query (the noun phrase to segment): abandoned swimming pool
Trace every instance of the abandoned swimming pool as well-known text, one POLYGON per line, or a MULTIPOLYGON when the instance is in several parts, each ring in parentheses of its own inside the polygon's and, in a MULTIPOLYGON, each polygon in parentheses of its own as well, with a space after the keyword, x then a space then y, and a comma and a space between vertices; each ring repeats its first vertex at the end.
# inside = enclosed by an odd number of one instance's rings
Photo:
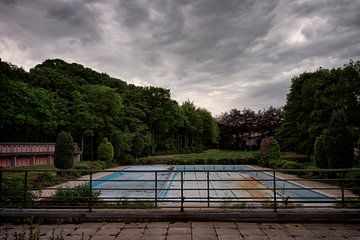
POLYGON ((171 207, 175 207, 182 204, 186 207, 191 206, 199 207, 206 206, 210 206, 214 207, 219 206, 261 206, 270 205, 275 199, 279 204, 288 205, 316 206, 327 205, 332 205, 336 202, 335 198, 317 190, 307 188, 296 182, 278 177, 274 177, 270 172, 254 170, 251 166, 245 165, 184 165, 180 166, 160 165, 149 165, 147 166, 131 166, 127 167, 121 171, 111 173, 101 178, 94 180, 92 186, 94 190, 100 191, 100 199, 106 201, 141 201, 156 202, 156 206, 171 207))

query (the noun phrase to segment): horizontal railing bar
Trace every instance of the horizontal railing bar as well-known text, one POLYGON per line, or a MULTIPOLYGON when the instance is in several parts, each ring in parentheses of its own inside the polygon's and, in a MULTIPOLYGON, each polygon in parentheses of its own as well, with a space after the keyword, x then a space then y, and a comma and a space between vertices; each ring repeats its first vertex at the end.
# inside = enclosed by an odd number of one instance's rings
POLYGON ((163 173, 172 172, 206 172, 245 172, 274 172, 272 171, 279 172, 291 172, 289 173, 298 172, 347 172, 360 171, 360 168, 353 168, 349 169, 243 169, 235 170, 231 169, 225 170, 187 170, 170 170, 172 169, 166 170, 80 170, 70 169, 66 170, 48 169, 35 169, 37 170, 31 169, 1 169, 1 171, 6 172, 60 172, 58 173, 64 172, 64 173, 68 172, 72 172, 95 173, 105 172, 114 173, 122 173, 124 172, 129 173, 133 172, 135 173, 139 172, 146 173, 150 173, 159 172, 157 173, 165 172, 163 173))

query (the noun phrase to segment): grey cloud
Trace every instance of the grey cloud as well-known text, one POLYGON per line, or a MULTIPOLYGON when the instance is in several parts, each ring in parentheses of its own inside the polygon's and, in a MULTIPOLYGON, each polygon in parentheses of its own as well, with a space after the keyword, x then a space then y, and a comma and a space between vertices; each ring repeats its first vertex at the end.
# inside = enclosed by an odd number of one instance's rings
POLYGON ((280 0, 272 1, 250 0, 241 1, 233 0, 121 0, 107 1, 63 0, 59 1, 41 0, 34 1, 4 0, 0 2, 0 49, 12 62, 22 64, 24 58, 31 62, 38 63, 47 58, 60 58, 81 63, 133 83, 159 86, 170 88, 177 101, 189 99, 212 111, 216 114, 235 108, 250 107, 256 109, 265 108, 270 105, 279 106, 284 105, 291 78, 303 71, 311 71, 319 67, 336 67, 348 62, 350 58, 357 60, 360 53, 359 41, 360 37, 360 2, 356 0, 333 1, 329 0, 315 0, 293 1, 280 0))
POLYGON ((124 9, 126 11, 119 11, 119 17, 123 22, 126 26, 130 28, 138 26, 138 25, 147 21, 149 17, 149 13, 148 12, 145 8, 144 3, 143 5, 140 1, 132 0, 127 0, 123 1, 120 1, 119 4, 120 8, 124 9))
POLYGON ((0 3, 3 3, 9 5, 15 5, 16 3, 16 1, 14 0, 1 0, 0 3))

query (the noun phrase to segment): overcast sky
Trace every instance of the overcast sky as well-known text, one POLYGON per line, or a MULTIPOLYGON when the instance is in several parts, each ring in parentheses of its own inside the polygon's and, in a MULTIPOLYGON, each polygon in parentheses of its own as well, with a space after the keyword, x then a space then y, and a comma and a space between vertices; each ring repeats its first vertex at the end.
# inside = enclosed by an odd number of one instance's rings
POLYGON ((284 106, 292 77, 304 71, 312 71, 320 67, 328 68, 341 66, 351 59, 359 60, 360 52, 360 0, 305 0, 301 1, 227 0, 94 0, 0 0, 0 59, 28 69, 48 58, 60 58, 66 61, 80 63, 96 70, 138 85, 158 86, 170 89, 173 98, 180 103, 190 98, 197 106, 206 108, 216 115, 234 108, 251 108, 256 110, 273 106, 284 106))

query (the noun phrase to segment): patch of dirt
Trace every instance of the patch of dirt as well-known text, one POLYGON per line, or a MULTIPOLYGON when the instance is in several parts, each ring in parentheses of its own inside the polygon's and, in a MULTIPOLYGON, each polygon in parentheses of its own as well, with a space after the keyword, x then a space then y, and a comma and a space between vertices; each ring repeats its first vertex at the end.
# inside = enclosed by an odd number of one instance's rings
MULTIPOLYGON (((247 181, 243 181, 239 182, 239 184, 241 188, 266 188, 263 184, 259 182, 255 179, 251 177, 244 177, 244 180, 249 180, 247 181)), ((268 193, 264 192, 267 190, 246 190, 251 196, 256 197, 260 197, 265 199, 258 199, 256 200, 267 201, 271 201, 270 197, 273 197, 268 194, 268 193)))

